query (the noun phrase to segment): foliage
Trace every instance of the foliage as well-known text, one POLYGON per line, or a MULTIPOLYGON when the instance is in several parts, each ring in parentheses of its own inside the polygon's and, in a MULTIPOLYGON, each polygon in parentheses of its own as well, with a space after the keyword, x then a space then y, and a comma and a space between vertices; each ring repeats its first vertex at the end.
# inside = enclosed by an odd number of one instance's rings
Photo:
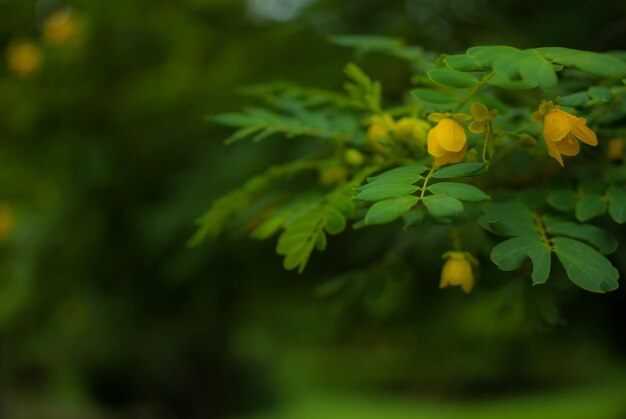
POLYGON ((532 284, 543 284, 551 278, 566 275, 572 283, 588 291, 603 293, 618 288, 618 272, 609 259, 618 244, 603 228, 591 222, 598 220, 605 227, 610 219, 619 225, 626 221, 626 170, 623 161, 610 161, 604 154, 608 136, 626 136, 626 63, 619 54, 603 54, 563 48, 536 48, 523 50, 507 46, 481 46, 468 49, 464 54, 437 56, 418 47, 406 46, 400 39, 366 36, 340 36, 330 39, 339 45, 351 47, 361 54, 373 52, 401 58, 411 64, 414 85, 402 101, 384 104, 381 84, 352 62, 346 68, 345 93, 312 89, 289 84, 258 86, 249 90, 265 98, 269 108, 252 108, 242 113, 221 114, 211 118, 214 122, 239 128, 226 142, 230 143, 248 138, 257 141, 275 133, 288 138, 298 136, 308 143, 321 140, 313 156, 302 158, 320 175, 306 187, 281 193, 286 186, 274 184, 271 175, 261 176, 265 191, 255 191, 255 198, 248 196, 249 185, 217 201, 199 221, 201 231, 219 231, 243 208, 270 195, 280 195, 269 208, 260 208, 238 223, 262 221, 253 236, 267 238, 281 231, 276 251, 285 257, 284 268, 303 271, 314 249, 325 250, 328 234, 340 234, 350 220, 356 229, 402 220, 408 234, 417 234, 426 224, 446 225, 450 233, 450 247, 459 250, 467 247, 458 236, 477 222, 489 234, 482 236, 484 245, 491 247, 490 258, 503 272, 517 270, 532 262, 532 284), (573 156, 561 170, 549 156, 564 164, 562 156, 573 156), (578 144, 578 140, 595 147, 599 140, 599 151, 578 144), (564 269, 553 268, 553 253, 564 269), (498 235, 508 239, 494 245, 498 235))

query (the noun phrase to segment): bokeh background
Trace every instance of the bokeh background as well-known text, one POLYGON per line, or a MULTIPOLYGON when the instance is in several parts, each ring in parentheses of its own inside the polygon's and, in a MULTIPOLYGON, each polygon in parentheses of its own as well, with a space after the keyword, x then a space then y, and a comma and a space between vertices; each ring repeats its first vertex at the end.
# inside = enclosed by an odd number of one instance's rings
MULTIPOLYGON (((230 131, 205 122, 205 115, 237 110, 254 100, 237 93, 240 86, 281 79, 332 89, 341 88, 345 63, 353 59, 384 84, 386 98, 394 99, 411 86, 407 64, 377 55, 360 56, 326 41, 333 34, 374 34, 400 37, 431 50, 453 53, 477 44, 507 44, 519 47, 558 46, 595 50, 626 49, 626 5, 623 1, 493 0, 149 0, 120 1, 0 0, 0 343, 0 418, 283 418, 287 419, 414 418, 626 418, 625 289, 603 296, 572 292, 557 308, 539 313, 523 303, 528 287, 522 280, 505 280, 485 267, 480 280, 503 284, 465 296, 455 290, 437 290, 439 247, 400 259, 340 294, 328 292, 328 281, 354 266, 362 266, 382 248, 401 244, 403 231, 395 226, 338 238, 324 254, 316 254, 304 275, 283 271, 273 245, 230 234, 190 250, 185 243, 194 231, 194 220, 216 198, 273 163, 284 162, 297 153, 298 143, 273 139, 257 144, 243 142, 227 148, 221 143, 230 131), (417 277, 411 267, 421 264, 429 267, 417 277)), ((624 273, 625 254, 614 260, 624 273)), ((614 231, 624 249, 624 229, 614 231)))

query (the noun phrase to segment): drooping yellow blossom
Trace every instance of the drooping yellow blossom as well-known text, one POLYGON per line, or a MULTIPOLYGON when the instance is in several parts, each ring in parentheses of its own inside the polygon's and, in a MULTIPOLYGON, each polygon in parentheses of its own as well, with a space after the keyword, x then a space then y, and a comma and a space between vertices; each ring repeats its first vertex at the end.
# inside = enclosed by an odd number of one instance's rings
POLYGON ((538 112, 533 113, 533 120, 535 121, 543 119, 544 127, 543 133, 549 155, 557 160, 561 166, 564 166, 562 155, 567 156, 575 156, 579 154, 580 150, 579 140, 591 146, 596 146, 598 142, 596 135, 593 131, 586 126, 586 120, 564 111, 557 106, 555 106, 549 101, 542 101, 538 112))
POLYGON ((450 286, 461 286, 465 293, 469 293, 473 289, 475 281, 472 269, 472 265, 477 265, 476 259, 466 252, 455 251, 446 252, 441 258, 446 259, 441 273, 440 288, 444 288, 450 286))
POLYGON ((435 164, 438 166, 450 163, 460 162, 464 157, 467 150, 467 137, 463 126, 456 120, 460 118, 456 115, 450 116, 439 114, 430 114, 429 119, 439 123, 428 132, 427 145, 428 153, 435 158, 435 164))
POLYGON ((394 125, 393 132, 394 136, 400 140, 408 144, 417 144, 421 146, 424 146, 426 142, 427 134, 431 126, 427 121, 412 117, 403 117, 394 125))
POLYGON ((4 202, 0 202, 0 242, 3 242, 8 239, 11 235, 15 224, 14 220, 15 220, 14 212, 11 206, 4 202))
POLYGON ((625 146, 626 146, 625 142, 623 138, 616 137, 609 140, 606 151, 608 159, 612 161, 620 161, 624 159, 625 146))
POLYGON ((351 148, 345 151, 344 158, 346 162, 347 163, 352 166, 360 166, 362 165, 364 161, 364 156, 359 150, 351 148))
POLYGON ((74 13, 69 9, 63 9, 53 13, 45 20, 43 28, 43 39, 51 44, 59 45, 62 44, 76 36, 78 29, 77 19, 74 13))
POLYGON ((42 53, 40 47, 33 43, 28 41, 15 41, 8 46, 7 53, 7 60, 8 66, 19 78, 25 78, 36 72, 40 67, 42 59, 42 53))

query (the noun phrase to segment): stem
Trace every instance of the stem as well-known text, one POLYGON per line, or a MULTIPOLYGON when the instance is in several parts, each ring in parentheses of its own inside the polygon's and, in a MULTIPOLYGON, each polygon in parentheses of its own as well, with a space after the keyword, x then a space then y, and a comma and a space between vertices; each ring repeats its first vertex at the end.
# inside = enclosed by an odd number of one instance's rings
POLYGON ((461 101, 453 112, 453 113, 457 113, 467 102, 470 98, 474 95, 495 75, 493 71, 486 74, 475 87, 470 90, 467 94, 461 101))
POLYGON ((487 125, 486 132, 482 153, 482 159, 485 164, 487 160, 486 158, 488 141, 489 141, 491 130, 491 125, 487 125))
POLYGON ((421 188, 421 192, 419 198, 420 201, 424 198, 428 183, 433 174, 436 167, 433 163, 426 177, 425 178, 421 188))
POLYGON ((547 238, 547 233, 541 218, 541 216, 537 213, 536 212, 532 214, 533 220, 535 223, 536 228, 540 235, 542 239, 542 240, 546 246, 551 252, 554 251, 554 247, 552 243, 548 237, 547 238))

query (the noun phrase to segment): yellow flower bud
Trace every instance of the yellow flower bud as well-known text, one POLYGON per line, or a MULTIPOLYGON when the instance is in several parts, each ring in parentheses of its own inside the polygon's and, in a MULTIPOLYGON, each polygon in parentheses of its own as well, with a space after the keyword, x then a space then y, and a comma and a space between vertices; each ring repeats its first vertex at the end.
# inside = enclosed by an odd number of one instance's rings
POLYGON ((565 166, 561 155, 570 156, 576 156, 580 151, 580 146, 577 139, 591 146, 596 146, 598 142, 596 135, 593 131, 586 126, 586 120, 575 116, 556 107, 547 106, 543 101, 540 107, 540 114, 544 110, 549 109, 544 115, 544 128, 543 132, 545 141, 549 155, 557 160, 561 166, 565 166))
POLYGON ((74 14, 70 9, 63 9, 52 14, 45 20, 43 28, 43 37, 46 42, 58 45, 63 43, 74 37, 75 37, 78 29, 77 20, 74 14))
POLYGON ((8 67, 20 78, 26 78, 38 70, 41 64, 42 58, 42 53, 40 47, 29 41, 16 41, 9 45, 7 52, 8 67))
POLYGON ((469 293, 474 286, 474 282, 475 282, 472 269, 472 265, 477 263, 475 259, 466 252, 451 251, 444 254, 442 258, 447 259, 444 265, 441 273, 440 288, 444 288, 450 286, 461 286, 465 293, 469 293))
POLYGON ((608 143, 607 150, 607 156, 609 160, 616 161, 620 161, 624 159, 625 143, 623 138, 616 137, 611 139, 608 143))
POLYGON ((345 161, 350 165, 355 166, 360 166, 362 165, 364 161, 364 157, 362 153, 358 150, 354 149, 349 149, 345 151, 344 157, 345 161))
POLYGON ((428 131, 431 127, 429 123, 421 119, 409 117, 403 117, 395 125, 393 129, 394 136, 408 144, 416 143, 422 146, 426 143, 426 139, 428 131))
POLYGON ((467 137, 463 126, 455 120, 450 118, 442 118, 436 126, 429 131, 428 136, 427 145, 429 154, 435 157, 435 164, 439 166, 444 164, 460 162, 464 158, 467 147, 467 137))

